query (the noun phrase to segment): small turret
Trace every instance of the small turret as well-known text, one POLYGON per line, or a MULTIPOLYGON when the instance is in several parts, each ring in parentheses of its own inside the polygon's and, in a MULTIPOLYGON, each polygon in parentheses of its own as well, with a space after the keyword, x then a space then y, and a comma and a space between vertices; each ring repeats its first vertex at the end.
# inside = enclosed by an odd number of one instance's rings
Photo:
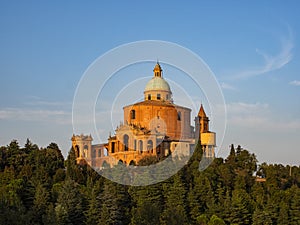
POLYGON ((162 70, 160 65, 158 61, 154 68, 153 73, 154 71, 154 77, 162 77, 162 70))

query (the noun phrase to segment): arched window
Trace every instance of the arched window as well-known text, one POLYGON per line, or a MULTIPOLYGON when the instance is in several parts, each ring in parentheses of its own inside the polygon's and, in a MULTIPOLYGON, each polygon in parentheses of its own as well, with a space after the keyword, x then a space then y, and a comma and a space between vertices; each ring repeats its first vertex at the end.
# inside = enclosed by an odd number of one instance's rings
POLYGON ((79 151, 80 153, 79 148, 79 146, 77 144, 75 147, 75 155, 77 159, 79 156, 79 151))
POLYGON ((159 145, 156 150, 157 155, 160 155, 161 151, 161 145, 159 145))
POLYGON ((141 139, 139 142, 139 151, 142 152, 143 150, 143 141, 141 139))
POLYGON ((126 151, 128 151, 129 137, 126 133, 123 137, 123 143, 125 152, 126 151))
POLYGON ((150 153, 153 153, 153 141, 152 140, 148 140, 147 145, 147 150, 152 152, 150 153))
POLYGON ((148 100, 151 100, 151 94, 148 94, 148 100))
POLYGON ((157 100, 160 100, 161 98, 161 96, 158 92, 157 96, 157 100))
POLYGON ((129 165, 134 166, 136 166, 136 164, 134 160, 131 160, 129 164, 129 165))
POLYGON ((88 145, 84 145, 84 152, 83 150, 84 157, 87 157, 88 155, 88 145))
POLYGON ((102 164, 102 167, 105 168, 109 168, 111 166, 107 163, 108 162, 104 160, 102 164))
POLYGON ((136 117, 136 116, 135 112, 136 114, 135 110, 131 110, 130 113, 130 117, 131 119, 135 119, 136 117))

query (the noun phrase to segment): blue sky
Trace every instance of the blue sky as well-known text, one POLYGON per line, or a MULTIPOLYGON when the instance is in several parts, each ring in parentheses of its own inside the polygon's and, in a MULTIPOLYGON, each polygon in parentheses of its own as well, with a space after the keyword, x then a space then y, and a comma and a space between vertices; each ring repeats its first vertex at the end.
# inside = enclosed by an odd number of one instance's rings
MULTIPOLYGON (((162 40, 176 43, 189 49, 199 55, 210 67, 222 87, 228 112, 227 129, 223 145, 219 151, 219 156, 227 156, 229 143, 239 144, 257 155, 260 162, 292 164, 299 165, 300 153, 299 143, 300 125, 300 53, 299 48, 300 18, 298 1, 165 1, 89 1, 0 1, 0 74, 1 84, 0 107, 0 145, 6 145, 13 139, 17 139, 23 145, 27 137, 41 146, 46 146, 51 142, 57 142, 66 156, 70 148, 70 138, 72 134, 72 104, 74 93, 83 73, 96 58, 113 48, 126 43, 143 40, 162 40)), ((149 76, 152 76, 152 65, 149 65, 149 76)), ((144 76, 148 71, 140 71, 144 76)))

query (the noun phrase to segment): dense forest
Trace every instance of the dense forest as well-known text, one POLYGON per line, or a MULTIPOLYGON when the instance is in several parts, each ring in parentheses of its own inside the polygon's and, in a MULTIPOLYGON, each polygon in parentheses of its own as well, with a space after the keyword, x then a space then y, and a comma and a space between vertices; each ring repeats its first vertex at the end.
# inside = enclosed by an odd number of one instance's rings
MULTIPOLYGON (((247 225, 272 224, 293 225, 300 224, 300 168, 280 165, 257 164, 256 156, 239 146, 235 149, 233 144, 230 153, 226 159, 216 158, 208 168, 203 171, 199 171, 199 162, 201 158, 201 148, 197 147, 188 163, 175 175, 163 182, 148 186, 140 187, 126 186, 115 183, 101 176, 88 166, 76 164, 74 151, 71 149, 65 161, 58 146, 54 142, 45 148, 40 148, 28 140, 24 147, 20 147, 17 141, 13 140, 8 146, 0 147, 0 224, 105 224, 132 224, 136 225, 175 224, 200 224, 204 225, 231 224, 247 225)), ((144 160, 144 163, 150 163, 154 160, 144 160)))

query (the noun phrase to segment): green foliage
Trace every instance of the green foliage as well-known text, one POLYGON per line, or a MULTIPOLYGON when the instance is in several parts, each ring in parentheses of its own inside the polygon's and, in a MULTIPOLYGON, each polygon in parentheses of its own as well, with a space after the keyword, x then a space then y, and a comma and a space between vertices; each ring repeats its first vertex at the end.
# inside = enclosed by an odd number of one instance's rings
POLYGON ((57 199, 55 210, 57 220, 57 224, 78 224, 82 223, 85 219, 83 212, 84 212, 84 204, 83 206, 84 197, 81 192, 79 184, 78 184, 74 181, 70 179, 67 179, 63 184, 57 199))
POLYGON ((155 224, 159 224, 160 216, 161 211, 162 213, 163 207, 163 191, 162 184, 156 184, 154 185, 138 187, 130 187, 129 190, 133 203, 132 213, 131 224, 137 224, 146 225, 155 224))
POLYGON ((131 207, 130 202, 130 197, 126 186, 114 183, 112 181, 106 180, 105 179, 103 192, 98 196, 101 202, 101 211, 99 224, 128 224, 130 220, 129 212, 131 207))
POLYGON ((87 165, 81 165, 76 163, 76 160, 75 151, 72 147, 65 163, 66 167, 66 174, 67 178, 69 178, 75 181, 80 184, 84 185, 86 183, 87 173, 87 165))
POLYGON ((290 208, 289 212, 290 216, 290 224, 293 225, 300 224, 300 191, 299 187, 294 186, 289 190, 291 194, 290 208))
MULTIPOLYGON (((45 148, 40 148, 28 139, 24 147, 20 147, 17 141, 13 140, 9 145, 0 147, 0 224, 54 224, 146 224, 197 224, 205 225, 244 224, 262 225, 271 224, 300 224, 300 168, 273 164, 269 165, 264 163, 257 168, 256 156, 239 146, 235 148, 232 144, 229 156, 225 160, 217 157, 213 162, 203 161, 201 146, 199 142, 195 148, 193 155, 185 166, 175 175, 163 182, 148 186, 129 187, 114 183, 102 177, 87 165, 77 164, 74 150, 72 148, 65 162, 60 150, 56 144, 52 143, 45 148), (266 182, 257 182, 255 175, 261 178, 266 178, 266 182), (206 170, 200 170, 207 166, 206 170)), ((166 160, 166 165, 162 170, 155 174, 151 171, 147 174, 142 176, 135 175, 136 182, 143 181, 166 174, 179 160, 175 162, 166 160)), ((110 171, 113 175, 123 181, 131 178, 124 173, 124 165, 119 165, 110 171)), ((157 163, 159 159, 155 157, 147 157, 138 163, 144 166, 157 163)))
POLYGON ((208 223, 208 225, 225 225, 225 223, 222 219, 215 215, 213 215, 208 223))
POLYGON ((163 211, 161 215, 161 224, 174 225, 179 224, 177 225, 186 224, 188 220, 187 218, 186 205, 186 195, 187 193, 186 188, 180 175, 180 173, 177 174, 173 176, 172 182, 168 183, 167 184, 164 189, 165 197, 164 195, 165 202, 165 206, 163 211))
POLYGON ((160 160, 155 156, 146 156, 140 160, 138 165, 141 166, 146 166, 154 164, 158 162, 160 160))
POLYGON ((242 225, 251 224, 252 206, 250 197, 244 189, 238 189, 233 191, 232 195, 231 206, 231 213, 229 219, 230 223, 233 224, 242 225))

